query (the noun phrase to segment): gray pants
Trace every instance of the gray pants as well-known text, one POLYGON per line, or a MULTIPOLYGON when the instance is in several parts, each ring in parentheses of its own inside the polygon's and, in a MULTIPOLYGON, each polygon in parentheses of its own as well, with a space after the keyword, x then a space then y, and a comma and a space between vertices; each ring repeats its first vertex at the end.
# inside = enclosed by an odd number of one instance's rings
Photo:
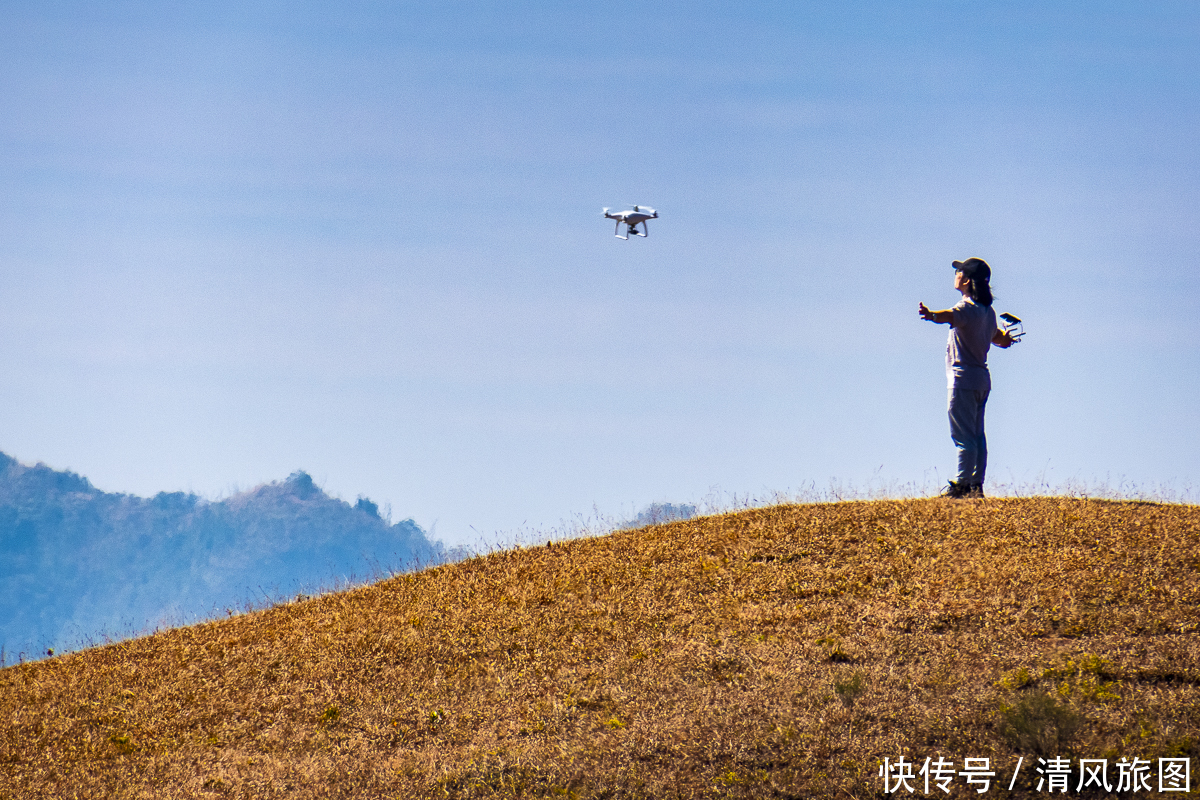
POLYGON ((986 469, 987 455, 986 439, 984 431, 984 413, 989 389, 966 389, 954 387, 949 390, 948 409, 952 440, 958 451, 958 474, 956 483, 965 486, 982 486, 986 469))

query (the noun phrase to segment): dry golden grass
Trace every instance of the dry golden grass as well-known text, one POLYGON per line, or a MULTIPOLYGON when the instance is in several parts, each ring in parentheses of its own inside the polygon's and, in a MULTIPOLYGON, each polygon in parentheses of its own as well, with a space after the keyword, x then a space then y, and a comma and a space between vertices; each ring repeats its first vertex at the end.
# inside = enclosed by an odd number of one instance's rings
MULTIPOLYGON (((984 501, 883 501, 772 507, 491 555, 349 591, 0 671, 0 797, 288 797, 879 797, 882 758, 989 757, 1000 775, 989 793, 1003 794, 1018 754, 1104 758, 1189 756, 1200 750, 1200 507, 1035 497, 984 501)), ((1017 785, 1029 793, 1036 778, 1028 766, 1017 785)))

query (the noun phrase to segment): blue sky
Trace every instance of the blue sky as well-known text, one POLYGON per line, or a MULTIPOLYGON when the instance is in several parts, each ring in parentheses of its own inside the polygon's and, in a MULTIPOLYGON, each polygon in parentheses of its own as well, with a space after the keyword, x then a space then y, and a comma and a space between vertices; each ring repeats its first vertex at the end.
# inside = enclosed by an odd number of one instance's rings
POLYGON ((90 4, 0 2, 0 301, 0 451, 86 474, 99 488, 145 495, 184 488, 215 498, 304 468, 333 495, 366 495, 455 544, 593 513, 625 517, 651 501, 693 502, 718 493, 760 495, 844 483, 926 484, 935 491, 954 465, 944 410, 944 328, 919 321, 915 306, 953 304, 951 260, 976 255, 992 263, 997 307, 1026 319, 1027 341, 993 355, 988 422, 992 482, 1126 481, 1149 490, 1200 486, 1197 438, 1200 174, 1200 10, 1196 3, 343 3, 90 4), (647 240, 615 240, 600 207, 639 203, 659 209, 647 240))

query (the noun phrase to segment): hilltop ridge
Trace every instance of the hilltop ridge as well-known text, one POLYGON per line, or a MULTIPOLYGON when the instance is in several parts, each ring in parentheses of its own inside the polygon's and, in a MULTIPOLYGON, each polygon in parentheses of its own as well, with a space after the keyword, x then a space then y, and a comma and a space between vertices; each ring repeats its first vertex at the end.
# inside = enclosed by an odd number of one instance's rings
MULTIPOLYGON (((1036 796, 1035 757, 1108 758, 1133 757, 1196 759, 1200 752, 1200 507, 1057 498, 881 501, 772 507, 497 553, 339 593, 0 671, 0 797, 135 795, 145 797, 779 797, 880 796, 882 760, 988 758, 1002 791, 1023 755, 1014 794, 1036 796)), ((957 776, 955 792, 976 793, 957 776)))

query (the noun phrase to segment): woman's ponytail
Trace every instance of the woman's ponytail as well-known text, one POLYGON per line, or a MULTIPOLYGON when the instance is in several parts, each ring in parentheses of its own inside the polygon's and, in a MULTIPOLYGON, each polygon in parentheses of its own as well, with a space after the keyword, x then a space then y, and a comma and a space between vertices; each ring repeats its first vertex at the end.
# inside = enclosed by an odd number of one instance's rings
POLYGON ((969 279, 970 293, 972 300, 981 305, 990 307, 993 302, 993 297, 990 288, 988 279, 979 277, 969 279))

